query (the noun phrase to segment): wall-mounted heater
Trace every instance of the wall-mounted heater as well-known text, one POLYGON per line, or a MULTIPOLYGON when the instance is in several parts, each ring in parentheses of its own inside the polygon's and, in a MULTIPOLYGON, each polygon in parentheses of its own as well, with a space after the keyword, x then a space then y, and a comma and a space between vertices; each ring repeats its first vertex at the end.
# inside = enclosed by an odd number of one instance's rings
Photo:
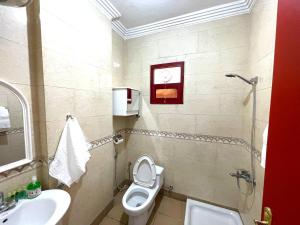
POLYGON ((116 116, 126 116, 139 115, 140 113, 140 91, 138 90, 126 87, 120 87, 116 88, 113 88, 113 115, 116 116))

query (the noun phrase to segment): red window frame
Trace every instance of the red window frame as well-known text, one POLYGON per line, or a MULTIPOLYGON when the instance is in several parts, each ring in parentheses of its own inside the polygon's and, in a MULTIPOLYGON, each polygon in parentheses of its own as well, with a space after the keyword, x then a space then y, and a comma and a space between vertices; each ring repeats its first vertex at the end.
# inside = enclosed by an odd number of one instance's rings
POLYGON ((177 62, 161 64, 151 65, 150 72, 150 104, 183 104, 183 100, 184 80, 184 63, 183 61, 181 62, 177 62), (154 84, 154 73, 156 69, 172 68, 174 67, 180 67, 181 69, 181 82, 179 83, 159 84, 154 84), (156 98, 156 90, 158 89, 176 89, 177 91, 177 98, 156 98))

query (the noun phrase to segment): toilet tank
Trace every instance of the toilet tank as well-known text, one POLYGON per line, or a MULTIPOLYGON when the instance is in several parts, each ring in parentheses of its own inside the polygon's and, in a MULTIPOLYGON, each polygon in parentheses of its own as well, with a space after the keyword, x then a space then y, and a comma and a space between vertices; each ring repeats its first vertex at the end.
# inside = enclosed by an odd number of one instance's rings
POLYGON ((155 165, 156 171, 156 185, 159 185, 160 189, 161 188, 164 182, 164 168, 159 166, 155 165))

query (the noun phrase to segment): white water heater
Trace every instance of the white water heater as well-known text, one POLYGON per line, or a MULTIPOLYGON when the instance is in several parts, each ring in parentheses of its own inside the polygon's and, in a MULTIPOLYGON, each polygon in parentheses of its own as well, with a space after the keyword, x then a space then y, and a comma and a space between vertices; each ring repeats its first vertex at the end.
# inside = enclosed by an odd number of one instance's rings
POLYGON ((140 113, 140 91, 138 90, 127 87, 120 87, 116 88, 113 88, 113 115, 116 116, 126 116, 139 115, 140 113))

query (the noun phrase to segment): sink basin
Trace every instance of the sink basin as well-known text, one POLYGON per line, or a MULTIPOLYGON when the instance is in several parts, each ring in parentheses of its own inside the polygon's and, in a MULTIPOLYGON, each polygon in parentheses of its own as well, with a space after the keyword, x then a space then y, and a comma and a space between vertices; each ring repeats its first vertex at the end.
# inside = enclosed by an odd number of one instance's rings
POLYGON ((70 204, 71 200, 70 195, 66 192, 62 190, 55 190, 51 190, 43 191, 41 195, 34 199, 30 200, 23 200, 19 201, 16 207, 10 210, 0 214, 0 225, 56 225, 60 220, 63 216, 67 210, 70 204))

